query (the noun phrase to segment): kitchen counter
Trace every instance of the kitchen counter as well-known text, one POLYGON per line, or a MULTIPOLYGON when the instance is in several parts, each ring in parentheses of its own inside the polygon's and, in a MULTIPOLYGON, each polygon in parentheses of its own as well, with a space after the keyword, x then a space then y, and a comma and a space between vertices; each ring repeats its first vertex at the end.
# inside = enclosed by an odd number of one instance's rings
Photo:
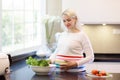
POLYGON ((74 73, 70 72, 53 72, 52 74, 46 75, 37 75, 25 64, 25 60, 22 60, 22 61, 15 63, 11 66, 11 73, 6 75, 7 79, 8 80, 119 80, 120 78, 120 73, 110 73, 114 76, 111 78, 112 77, 108 78, 93 78, 86 76, 86 72, 75 73, 74 71, 74 73))

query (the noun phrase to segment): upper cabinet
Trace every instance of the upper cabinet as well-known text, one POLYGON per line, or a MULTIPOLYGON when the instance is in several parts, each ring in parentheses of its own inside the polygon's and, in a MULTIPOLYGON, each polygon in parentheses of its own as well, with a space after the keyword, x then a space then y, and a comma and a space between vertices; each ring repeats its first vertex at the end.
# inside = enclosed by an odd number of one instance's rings
POLYGON ((71 8, 75 10, 79 16, 80 20, 81 23, 86 24, 104 24, 102 23, 111 24, 120 24, 120 0, 62 0, 62 11, 68 8, 71 8))

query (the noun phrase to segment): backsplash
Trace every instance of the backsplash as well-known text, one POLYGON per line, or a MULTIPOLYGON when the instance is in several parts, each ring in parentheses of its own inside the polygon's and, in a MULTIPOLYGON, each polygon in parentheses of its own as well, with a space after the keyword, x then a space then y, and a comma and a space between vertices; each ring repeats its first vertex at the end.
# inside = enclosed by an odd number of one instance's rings
POLYGON ((115 24, 111 25, 107 25, 103 26, 101 23, 101 25, 93 24, 93 25, 91 24, 89 25, 84 25, 82 26, 84 30, 87 34, 90 39, 91 42, 94 50, 94 53, 106 53, 110 54, 108 53, 112 54, 110 53, 115 53, 120 54, 120 31, 119 33, 120 29, 120 25, 115 24))

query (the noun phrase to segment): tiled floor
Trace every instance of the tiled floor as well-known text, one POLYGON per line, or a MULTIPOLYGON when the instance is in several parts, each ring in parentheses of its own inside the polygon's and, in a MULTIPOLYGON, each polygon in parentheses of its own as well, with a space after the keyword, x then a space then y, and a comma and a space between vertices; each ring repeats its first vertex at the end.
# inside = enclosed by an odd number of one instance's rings
POLYGON ((95 62, 87 64, 86 63, 86 68, 87 72, 89 72, 93 69, 104 70, 110 73, 120 73, 120 62, 95 62))

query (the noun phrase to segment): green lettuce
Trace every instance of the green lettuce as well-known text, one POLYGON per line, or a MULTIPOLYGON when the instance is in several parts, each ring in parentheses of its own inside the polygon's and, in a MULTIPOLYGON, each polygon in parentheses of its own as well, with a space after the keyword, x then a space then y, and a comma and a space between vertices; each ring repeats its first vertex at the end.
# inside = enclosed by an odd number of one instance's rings
POLYGON ((49 60, 43 59, 37 59, 30 56, 30 58, 29 56, 27 60, 26 58, 26 64, 34 66, 38 66, 43 67, 49 66, 49 60))

